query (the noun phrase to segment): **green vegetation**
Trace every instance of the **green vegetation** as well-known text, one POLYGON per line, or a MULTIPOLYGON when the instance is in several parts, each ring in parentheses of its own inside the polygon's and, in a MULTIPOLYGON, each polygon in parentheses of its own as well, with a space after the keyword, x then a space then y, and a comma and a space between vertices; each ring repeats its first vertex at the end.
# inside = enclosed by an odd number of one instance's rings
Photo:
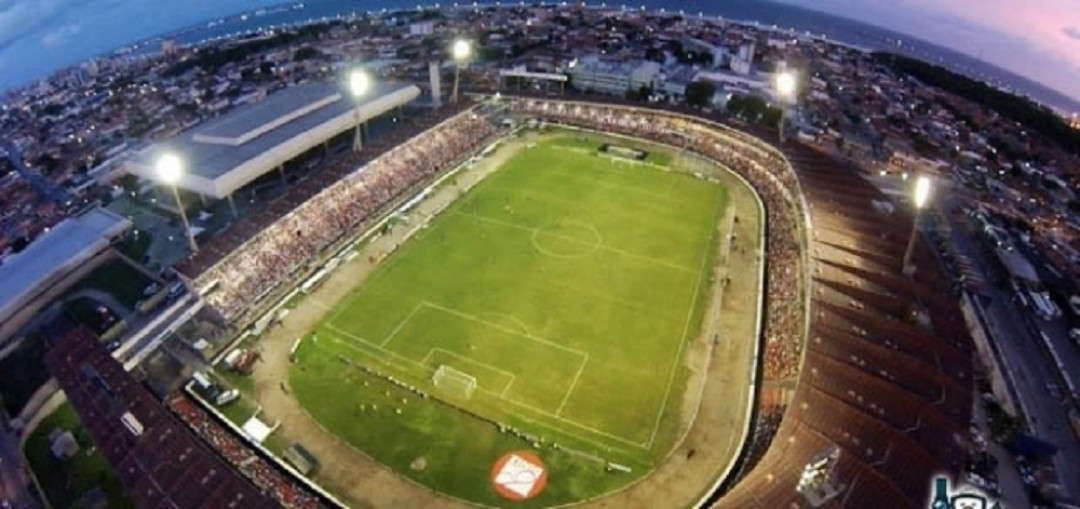
POLYGON ((770 106, 761 98, 754 96, 747 96, 735 95, 730 98, 726 107, 728 113, 741 119, 752 123, 770 126, 775 126, 779 123, 782 113, 781 109, 770 106))
POLYGON ((710 104, 716 91, 716 87, 713 83, 706 81, 696 81, 687 85, 685 92, 686 100, 688 105, 699 107, 704 107, 710 104))
POLYGON ((139 231, 124 236, 116 245, 117 249, 122 253, 131 259, 139 263, 144 263, 146 260, 146 256, 153 242, 153 234, 147 231, 139 231))
POLYGON ((46 350, 45 338, 36 334, 31 334, 24 338, 20 344, 9 354, 0 360, 0 394, 5 410, 11 415, 17 415, 33 395, 51 376, 43 363, 46 350))
POLYGON ((122 485, 103 456, 93 448, 92 442, 70 404, 65 403, 52 414, 44 419, 31 435, 25 446, 25 455, 49 503, 54 507, 78 507, 83 505, 80 501, 88 502, 95 496, 101 496, 108 508, 134 507, 126 495, 122 485), (71 431, 80 447, 79 452, 69 459, 57 459, 51 454, 49 436, 54 430, 71 431))
POLYGON ((134 308, 137 302, 144 298, 143 290, 154 281, 147 276, 121 259, 114 258, 95 269, 74 286, 68 293, 75 293, 83 289, 90 288, 102 291, 111 295, 122 304, 130 309, 134 308))
POLYGON ((1065 120, 1050 109, 1031 100, 993 87, 985 83, 951 71, 943 67, 900 55, 876 51, 873 55, 875 60, 899 73, 906 74, 928 85, 936 87, 974 102, 1028 128, 1042 135, 1065 150, 1074 153, 1080 153, 1080 132, 1071 128, 1065 120))
MULTIPOLYGON (((517 449, 538 447, 552 479, 545 492, 523 506, 563 504, 608 492, 647 473, 670 450, 676 435, 687 374, 682 361, 684 347, 699 331, 715 243, 715 225, 727 202, 724 188, 710 182, 596 154, 605 138, 571 134, 527 149, 417 233, 338 306, 301 346, 289 377, 294 394, 321 424, 384 464, 441 492, 484 504, 501 504, 489 483, 490 467, 501 454, 517 449), (439 366, 448 366, 476 377, 477 387, 471 398, 433 385, 430 378, 439 366), (607 461, 632 467, 632 474, 605 472, 607 461), (378 375, 386 375, 433 396, 429 400, 378 375), (500 432, 497 423, 515 428, 532 438, 500 432)), ((614 139, 609 142, 646 150, 652 163, 670 165, 672 155, 654 146, 614 139)))

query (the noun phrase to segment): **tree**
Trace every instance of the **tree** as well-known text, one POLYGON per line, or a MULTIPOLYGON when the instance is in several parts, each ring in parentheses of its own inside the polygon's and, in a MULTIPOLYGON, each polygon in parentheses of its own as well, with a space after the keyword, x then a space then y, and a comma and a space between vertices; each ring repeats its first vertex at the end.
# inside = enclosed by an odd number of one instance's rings
POLYGON ((1080 200, 1076 199, 1071 199, 1068 203, 1068 207, 1074 215, 1075 214, 1080 215, 1080 200))
MULTIPOLYGON (((897 73, 906 74, 926 84, 967 99, 983 107, 996 112, 1005 118, 1023 125, 1041 135, 1062 149, 1074 153, 1080 153, 1080 132, 1071 128, 1065 120, 1050 109, 1028 98, 1019 96, 999 89, 985 83, 951 71, 943 67, 893 53, 875 52, 872 57, 878 62, 890 68, 897 73)), ((955 112, 956 108, 949 108, 955 112)))
POLYGON ((706 81, 696 81, 687 85, 685 93, 686 99, 686 103, 691 106, 700 107, 705 107, 711 102, 712 98, 716 91, 716 87, 713 83, 706 81))
POLYGON ((295 51, 293 55, 293 61, 296 62, 307 60, 321 56, 321 52, 317 49, 310 46, 303 46, 295 51))

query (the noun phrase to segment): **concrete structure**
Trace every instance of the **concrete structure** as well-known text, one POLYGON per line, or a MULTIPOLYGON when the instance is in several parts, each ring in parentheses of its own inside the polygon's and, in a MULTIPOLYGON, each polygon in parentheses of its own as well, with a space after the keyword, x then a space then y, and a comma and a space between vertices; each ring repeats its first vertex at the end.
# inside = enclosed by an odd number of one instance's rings
POLYGON ((661 65, 657 62, 638 60, 622 62, 602 59, 597 55, 591 55, 582 58, 570 67, 568 71, 572 86, 579 90, 620 95, 632 91, 637 91, 643 87, 652 88, 660 73, 661 65))
POLYGON ((748 75, 752 73, 756 45, 753 43, 745 43, 739 47, 738 53, 731 58, 731 70, 736 73, 742 75, 748 75))
POLYGON ((667 95, 673 99, 680 100, 685 97, 686 89, 688 85, 696 80, 699 73, 700 72, 690 66, 678 65, 664 70, 655 88, 655 92, 667 95))
POLYGON ((725 48, 700 39, 684 36, 682 40, 683 49, 697 52, 710 53, 712 60, 710 67, 718 67, 724 62, 727 51, 725 48))
POLYGON ((330 83, 311 83, 286 89, 270 96, 262 101, 244 106, 172 138, 143 149, 125 163, 125 171, 151 181, 162 183, 156 169, 157 162, 163 154, 174 153, 184 162, 185 170, 176 187, 207 197, 218 199, 228 198, 237 190, 309 150, 371 119, 414 100, 421 92, 416 86, 396 83, 377 83, 358 106, 347 92, 330 83))
POLYGON ((33 316, 42 301, 48 301, 72 282, 70 276, 75 273, 83 273, 92 268, 101 253, 107 250, 112 242, 133 226, 131 221, 104 209, 96 209, 80 217, 67 219, 33 242, 23 252, 8 257, 0 267, 0 344, 12 335, 33 316))
POLYGON ((429 84, 431 91, 431 96, 432 104, 437 107, 441 105, 441 83, 440 64, 436 59, 428 62, 429 78, 429 84))

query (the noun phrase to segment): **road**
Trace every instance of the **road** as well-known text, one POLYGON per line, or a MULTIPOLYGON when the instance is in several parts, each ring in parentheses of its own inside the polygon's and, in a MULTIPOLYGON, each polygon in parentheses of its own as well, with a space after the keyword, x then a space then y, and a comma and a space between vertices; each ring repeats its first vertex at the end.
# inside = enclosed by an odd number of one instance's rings
MULTIPOLYGON (((1053 461, 1056 472, 1065 491, 1076 499, 1080 499, 1080 458, 1080 445, 1069 426, 1067 414, 1070 405, 1061 393, 1051 394, 1048 384, 1060 385, 1056 375, 1057 369, 1045 353, 1038 332, 1044 328, 1059 334, 1062 323, 1046 322, 1034 317, 1030 311, 1016 303, 1007 284, 997 284, 994 280, 1000 280, 997 263, 985 246, 974 234, 966 216, 959 214, 943 213, 949 224, 949 241, 957 255, 969 259, 987 283, 985 290, 989 298, 986 317, 990 331, 1000 351, 1004 367, 1010 373, 1030 433, 1057 446, 1059 450, 1053 461)), ((1069 362, 1080 362, 1072 345, 1064 344, 1058 348, 1062 355, 1068 354, 1069 362)), ((1080 364, 1073 364, 1073 369, 1080 368, 1080 364)))
POLYGON ((10 140, 0 141, 0 152, 5 153, 7 158, 13 165, 17 173, 37 191, 54 202, 61 208, 67 207, 72 198, 67 191, 51 182, 42 174, 32 170, 27 167, 20 151, 10 140))

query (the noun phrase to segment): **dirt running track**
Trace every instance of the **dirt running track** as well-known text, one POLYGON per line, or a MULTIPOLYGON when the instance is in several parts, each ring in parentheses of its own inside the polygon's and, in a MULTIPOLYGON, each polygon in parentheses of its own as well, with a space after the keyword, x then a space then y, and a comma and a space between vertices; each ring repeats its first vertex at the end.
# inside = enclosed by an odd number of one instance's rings
MULTIPOLYGON (((659 500, 667 507, 692 506, 727 468, 737 452, 750 401, 746 383, 751 373, 758 287, 758 267, 761 245, 732 245, 726 237, 719 244, 718 266, 703 333, 689 345, 686 362, 692 373, 682 405, 682 441, 652 474, 619 492, 584 504, 580 507, 656 507, 659 500), (722 310, 715 304, 722 298, 722 310), (726 287, 720 283, 730 277, 726 287)), ((295 339, 309 333, 335 303, 347 295, 374 268, 368 257, 389 251, 411 227, 399 227, 365 247, 360 256, 340 266, 335 274, 287 315, 281 325, 266 332, 259 342, 263 357, 253 373, 256 395, 265 420, 282 422, 277 434, 286 443, 302 442, 322 463, 316 481, 353 507, 403 508, 468 507, 472 504, 438 494, 390 470, 320 427, 281 386, 288 378, 289 367, 288 352, 295 339)), ((414 221, 435 214, 530 143, 541 139, 533 132, 504 142, 498 150, 469 170, 460 173, 410 214, 414 221)), ((727 186, 732 206, 717 227, 725 232, 733 227, 738 239, 758 239, 759 220, 756 203, 750 190, 725 171, 715 175, 727 186)))

